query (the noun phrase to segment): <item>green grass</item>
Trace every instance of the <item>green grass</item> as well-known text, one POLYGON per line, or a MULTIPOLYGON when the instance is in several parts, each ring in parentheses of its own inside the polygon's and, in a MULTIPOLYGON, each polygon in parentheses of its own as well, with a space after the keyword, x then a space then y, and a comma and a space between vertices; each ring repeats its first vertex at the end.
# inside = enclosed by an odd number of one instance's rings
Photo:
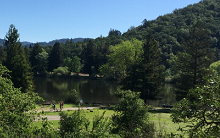
POLYGON ((171 113, 163 113, 157 112, 159 113, 149 113, 149 120, 154 123, 156 128, 157 132, 165 132, 167 134, 172 134, 170 133, 177 134, 183 134, 181 131, 177 131, 179 127, 183 127, 187 125, 185 123, 181 123, 177 124, 178 123, 173 123, 171 117, 170 118, 171 113))
MULTIPOLYGON (((47 110, 52 109, 52 104, 50 105, 44 105, 38 104, 36 107, 37 110, 47 110)), ((78 104, 64 104, 64 107, 62 108, 70 108, 77 107, 80 105, 78 104)), ((94 107, 92 105, 84 104, 80 107, 94 107)), ((60 107, 59 103, 56 103, 56 108, 59 109, 60 107)))
MULTIPOLYGON (((92 121, 95 116, 95 115, 99 115, 99 116, 103 114, 104 111, 106 111, 104 116, 107 117, 111 117, 114 113, 114 111, 112 110, 107 110, 97 109, 93 109, 93 112, 90 112, 90 110, 83 110, 83 112, 85 115, 85 117, 91 121, 92 121)), ((59 120, 55 120, 51 121, 48 122, 51 122, 54 128, 59 128, 59 120)), ((47 115, 59 115, 60 112, 44 112, 46 116, 47 115)), ((42 123, 41 125, 41 121, 37 121, 33 123, 35 124, 34 125, 41 127, 42 123)), ((69 111, 62 111, 69 114, 70 114, 74 112, 73 110, 69 111)), ((92 127, 92 123, 90 123, 90 127, 92 127)))
MULTIPOLYGON (((170 112, 152 111, 154 112, 149 112, 149 120, 155 124, 156 129, 158 133, 163 133, 165 132, 167 134, 173 133, 174 134, 184 134, 180 131, 177 131, 178 128, 186 126, 186 124, 182 123, 176 124, 178 123, 173 123, 171 118, 170 117, 171 113, 170 112)), ((114 110, 109 110, 97 109, 93 109, 93 112, 90 112, 90 110, 83 110, 87 119, 89 119, 91 122, 95 115, 102 115, 104 111, 106 111, 105 116, 106 117, 110 117, 114 114, 114 110)), ((57 120, 55 121, 49 121, 53 124, 54 128, 59 128, 59 121, 57 120)), ((45 112, 46 115, 59 115, 60 112, 45 112)), ((34 123, 36 124, 35 125, 41 126, 41 122, 39 121, 34 123)), ((75 111, 62 111, 70 114, 74 112, 75 111)), ((91 123, 90 125, 92 125, 91 123)))

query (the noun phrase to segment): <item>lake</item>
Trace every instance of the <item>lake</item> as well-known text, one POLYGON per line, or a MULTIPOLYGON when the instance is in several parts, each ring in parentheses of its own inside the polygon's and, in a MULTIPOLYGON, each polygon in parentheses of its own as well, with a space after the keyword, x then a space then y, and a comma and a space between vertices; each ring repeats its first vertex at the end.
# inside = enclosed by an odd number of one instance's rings
MULTIPOLYGON (((61 78, 53 78, 35 77, 34 80, 35 87, 35 91, 42 97, 45 99, 45 102, 51 102, 68 101, 68 100, 71 96, 71 90, 75 89, 78 93, 79 100, 83 100, 84 103, 91 103, 112 104, 117 104, 120 100, 116 97, 115 97, 114 93, 117 89, 117 83, 112 81, 105 81, 104 79, 96 80, 89 79, 61 78)), ((164 88, 163 89, 160 94, 161 99, 159 100, 148 100, 148 104, 155 106, 160 106, 164 104, 172 104, 176 103, 173 85, 171 84, 165 84, 164 88)))

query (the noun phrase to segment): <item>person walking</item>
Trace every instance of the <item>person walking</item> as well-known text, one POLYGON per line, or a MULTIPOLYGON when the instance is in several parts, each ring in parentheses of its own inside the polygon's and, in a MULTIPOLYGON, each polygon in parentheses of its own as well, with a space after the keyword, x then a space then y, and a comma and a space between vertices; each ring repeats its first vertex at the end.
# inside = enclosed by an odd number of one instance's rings
POLYGON ((53 108, 55 111, 55 103, 53 103, 53 108))
POLYGON ((61 111, 63 107, 63 103, 61 102, 60 102, 60 109, 61 111))

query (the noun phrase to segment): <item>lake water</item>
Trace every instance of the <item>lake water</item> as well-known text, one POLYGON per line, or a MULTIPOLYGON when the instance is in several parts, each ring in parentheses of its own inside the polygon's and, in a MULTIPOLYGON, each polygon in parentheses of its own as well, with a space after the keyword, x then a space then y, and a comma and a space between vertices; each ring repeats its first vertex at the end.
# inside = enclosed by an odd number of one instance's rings
MULTIPOLYGON (((35 77, 34 80, 35 86, 35 90, 39 95, 45 99, 45 102, 51 102, 68 101, 69 98, 71 94, 71 90, 75 89, 78 93, 78 96, 81 101, 82 99, 84 103, 91 103, 112 104, 116 104, 120 101, 119 100, 114 94, 117 88, 117 83, 111 81, 99 80, 84 79, 64 78, 53 78, 35 77)), ((173 85, 169 84, 165 84, 164 89, 161 91, 160 95, 161 99, 159 100, 148 100, 148 104, 155 106, 160 106, 164 104, 172 104, 176 103, 175 96, 173 88, 173 85)))

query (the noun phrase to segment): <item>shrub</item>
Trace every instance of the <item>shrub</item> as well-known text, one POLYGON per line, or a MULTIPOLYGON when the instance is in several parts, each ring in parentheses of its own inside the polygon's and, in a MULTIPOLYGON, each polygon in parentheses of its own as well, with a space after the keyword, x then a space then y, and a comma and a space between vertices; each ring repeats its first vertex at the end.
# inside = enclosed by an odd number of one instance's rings
POLYGON ((69 74, 68 67, 58 67, 58 68, 53 70, 53 73, 56 75, 59 73, 63 75, 68 75, 69 74))
POLYGON ((149 122, 148 111, 147 107, 142 99, 139 98, 140 94, 140 93, 129 91, 131 90, 128 90, 124 91, 120 91, 119 94, 121 98, 120 102, 115 108, 116 115, 115 113, 112 118, 113 124, 112 132, 116 134, 118 134, 122 137, 154 137, 155 129, 153 124, 149 122))

